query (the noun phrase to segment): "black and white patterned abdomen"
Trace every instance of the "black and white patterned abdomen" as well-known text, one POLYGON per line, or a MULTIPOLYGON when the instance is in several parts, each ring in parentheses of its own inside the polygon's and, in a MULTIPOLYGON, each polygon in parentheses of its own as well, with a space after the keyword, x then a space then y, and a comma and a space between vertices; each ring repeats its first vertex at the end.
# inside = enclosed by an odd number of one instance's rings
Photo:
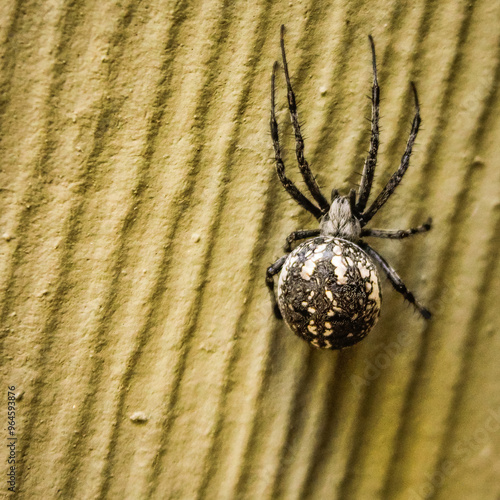
POLYGON ((294 332, 316 347, 334 349, 338 349, 350 346, 362 340, 375 324, 379 316, 381 303, 381 294, 377 270, 367 254, 355 244, 343 239, 321 236, 302 243, 287 257, 280 274, 278 285, 278 305, 285 321, 294 332))

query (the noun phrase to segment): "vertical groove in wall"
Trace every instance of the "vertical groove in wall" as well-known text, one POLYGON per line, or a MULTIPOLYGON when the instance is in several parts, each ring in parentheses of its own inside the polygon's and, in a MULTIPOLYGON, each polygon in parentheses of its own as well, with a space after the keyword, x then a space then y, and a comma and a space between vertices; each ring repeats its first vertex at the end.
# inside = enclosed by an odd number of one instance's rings
MULTIPOLYGON (((495 475, 500 463, 500 433, 486 423, 500 411, 496 355, 497 327, 500 161, 496 153, 500 70, 498 6, 487 2, 351 2, 332 0, 308 3, 153 0, 100 4, 87 0, 10 2, 0 6, 1 214, 0 258, 2 381, 23 394, 17 403, 18 447, 16 498, 167 498, 352 499, 455 498, 463 490, 469 497, 496 500, 500 493, 495 475), (368 101, 372 77, 367 33, 375 37, 382 94, 381 145, 372 199, 398 165, 412 115, 409 80, 417 81, 424 123, 405 180, 372 226, 401 228, 434 216, 434 230, 407 242, 373 242, 435 316, 425 324, 385 282, 383 314, 373 333, 359 345, 339 353, 312 350, 272 316, 264 280, 265 268, 282 254, 283 239, 293 230, 314 227, 314 222, 284 193, 275 174, 269 130, 269 78, 273 61, 279 58, 279 26, 284 22, 290 69, 306 141, 306 155, 327 198, 334 187, 344 191, 357 186, 369 142, 368 101), (382 368, 376 363, 394 342, 401 342, 382 368)), ((277 79, 278 116, 288 175, 305 191, 297 166, 282 73, 277 79)))
MULTIPOLYGON (((109 321, 116 308, 115 303, 120 292, 120 280, 129 242, 127 238, 129 226, 134 219, 147 174, 150 144, 154 139, 157 128, 157 122, 161 117, 165 95, 169 88, 168 78, 162 77, 157 84, 156 97, 151 102, 152 114, 151 122, 146 135, 145 144, 140 146, 144 153, 144 161, 141 172, 134 181, 133 193, 127 212, 120 223, 119 241, 113 252, 109 284, 98 316, 96 329, 93 340, 93 349, 98 353, 109 332, 109 321)), ((74 461, 69 467, 62 492, 64 496, 73 497, 79 481, 79 475, 84 473, 82 461, 84 451, 89 445, 89 436, 93 434, 92 419, 97 411, 95 391, 89 390, 85 395, 76 432, 67 447, 82 451, 75 454, 74 461)), ((127 6, 117 24, 117 29, 110 42, 110 51, 113 56, 110 65, 108 80, 110 84, 116 80, 117 74, 123 65, 124 45, 128 36, 133 37, 133 32, 127 32, 132 25, 138 4, 132 2, 127 6)), ((120 109, 118 94, 115 101, 108 104, 101 115, 95 132, 96 144, 89 158, 89 164, 99 164, 99 156, 104 147, 96 147, 100 143, 109 144, 110 140, 106 133, 107 123, 115 119, 120 109)), ((166 30, 168 34, 165 44, 167 56, 162 64, 163 74, 167 73, 172 57, 169 47, 174 43, 180 26, 185 5, 181 2, 176 5, 172 18, 177 21, 172 30, 166 30)), ((104 370, 103 364, 106 361, 97 355, 93 360, 93 365, 88 383, 91 388, 97 387, 104 370)), ((101 473, 105 478, 104 486, 99 487, 105 489, 111 463, 110 455, 114 452, 114 440, 111 436, 106 452, 107 458, 101 473)), ((157 8, 164 8, 170 6, 160 4, 157 8)), ((123 390, 118 396, 122 396, 123 390)))
MULTIPOLYGON (((163 428, 159 447, 150 481, 151 486, 150 494, 161 498, 165 490, 169 485, 169 481, 163 478, 162 483, 162 472, 168 463, 168 446, 170 435, 176 423, 175 408, 177 397, 181 397, 177 391, 181 387, 186 368, 186 364, 193 340, 196 336, 196 330, 202 327, 200 317, 202 310, 200 306, 207 294, 206 289, 209 279, 209 273, 212 263, 216 241, 220 233, 222 213, 226 205, 227 191, 227 185, 230 179, 230 167, 233 161, 241 122, 240 117, 244 114, 246 105, 245 98, 248 94, 253 78, 253 73, 250 69, 244 76, 243 89, 237 89, 241 92, 236 112, 233 116, 234 124, 227 139, 228 146, 220 160, 221 167, 216 206, 217 210, 213 214, 207 229, 207 240, 206 251, 203 256, 202 267, 194 300, 188 314, 190 320, 184 333, 184 355, 180 361, 177 369, 178 379, 176 383, 176 391, 173 396, 169 395, 169 407, 163 428)), ((214 78, 220 70, 222 48, 229 49, 228 39, 230 34, 229 29, 238 7, 228 2, 223 4, 223 10, 220 16, 222 23, 217 29, 218 42, 211 61, 207 64, 211 69, 211 74, 214 78)), ((208 104, 211 87, 207 85, 200 97, 200 107, 206 107, 208 116, 208 104)), ((261 42, 260 33, 256 33, 256 41, 251 52, 251 57, 255 55, 256 50, 261 42)), ((193 493, 198 495, 203 486, 203 480, 198 488, 193 487, 193 493)), ((208 135, 203 135, 200 139, 200 145, 208 140, 208 135)), ((202 162, 201 157, 196 157, 192 163, 202 162)), ((264 2, 259 8, 264 9, 266 4, 264 2)), ((206 459, 200 458, 200 462, 204 463, 206 459)), ((203 126, 199 129, 203 134, 203 126)), ((212 446, 207 442, 207 447, 212 446)))

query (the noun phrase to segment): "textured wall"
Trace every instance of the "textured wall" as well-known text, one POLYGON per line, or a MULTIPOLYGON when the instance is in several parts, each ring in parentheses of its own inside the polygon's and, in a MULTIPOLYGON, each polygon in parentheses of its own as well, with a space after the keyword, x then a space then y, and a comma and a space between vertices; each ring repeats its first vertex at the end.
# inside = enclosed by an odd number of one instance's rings
MULTIPOLYGON (((500 224, 500 2, 485 0, 266 1, 192 0, 5 0, 0 3, 0 206, 0 267, 3 402, 8 384, 18 391, 17 498, 340 499, 498 499, 500 494, 500 336, 499 327, 500 270, 498 263, 500 224), (384 308, 378 325, 364 342, 340 353, 315 351, 273 319, 263 279, 265 267, 282 254, 283 239, 294 229, 315 227, 315 221, 291 200, 277 182, 268 127, 270 70, 279 53, 279 24, 286 23, 289 60, 306 135, 306 154, 323 189, 355 187, 368 145, 371 73, 368 32, 376 39, 382 97, 382 143, 375 188, 380 189, 399 163, 413 112, 409 81, 416 80, 420 95, 423 125, 407 177, 371 227, 406 228, 434 217, 431 233, 401 242, 379 240, 374 243, 435 316, 426 324, 384 280, 384 308)), ((295 162, 282 75, 278 80, 279 120, 286 139, 288 173, 303 187, 295 162)), ((2 465, 1 494, 8 492, 2 465)))

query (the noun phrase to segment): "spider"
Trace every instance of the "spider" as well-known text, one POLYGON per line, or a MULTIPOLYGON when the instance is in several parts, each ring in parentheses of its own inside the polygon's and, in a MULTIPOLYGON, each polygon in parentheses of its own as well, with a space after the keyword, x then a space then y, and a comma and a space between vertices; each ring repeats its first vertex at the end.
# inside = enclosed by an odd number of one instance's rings
POLYGON ((270 125, 278 176, 284 188, 297 203, 317 218, 320 228, 294 231, 286 239, 285 254, 266 270, 266 284, 269 289, 275 315, 279 319, 283 318, 291 330, 317 348, 339 349, 353 345, 362 340, 373 327, 380 315, 381 291, 376 264, 382 269, 397 292, 412 304, 424 319, 430 319, 431 313, 416 300, 396 272, 380 254, 363 241, 364 237, 402 239, 431 229, 431 218, 421 226, 405 230, 382 230, 364 228, 384 205, 395 190, 409 166, 410 157, 421 121, 418 97, 415 85, 411 82, 416 110, 407 144, 399 167, 373 202, 367 207, 375 171, 379 141, 379 108, 380 94, 378 82, 374 39, 369 35, 372 57, 373 79, 372 93, 371 140, 358 191, 351 189, 348 196, 342 196, 334 188, 330 204, 322 193, 304 156, 304 144, 299 123, 295 96, 290 80, 284 42, 284 27, 282 24, 280 40, 282 59, 287 88, 288 105, 296 140, 296 155, 300 171, 307 187, 315 202, 310 201, 285 174, 275 112, 275 78, 279 63, 274 62, 271 79, 271 112, 270 125), (277 300, 274 291, 274 276, 279 273, 277 300), (292 251, 292 242, 307 239, 292 251))

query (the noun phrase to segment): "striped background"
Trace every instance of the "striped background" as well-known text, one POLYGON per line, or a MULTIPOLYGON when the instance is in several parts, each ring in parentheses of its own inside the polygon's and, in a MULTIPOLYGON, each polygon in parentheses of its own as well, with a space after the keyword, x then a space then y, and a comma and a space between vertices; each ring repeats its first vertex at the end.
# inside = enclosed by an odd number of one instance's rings
MULTIPOLYGON (((218 0, 5 0, 0 3, 0 268, 3 401, 9 384, 17 386, 17 498, 328 499, 499 499, 500 449, 499 235, 500 231, 500 2, 485 0, 266 1, 218 0), (315 352, 272 318, 263 278, 265 267, 281 255, 284 239, 292 230, 316 227, 313 219, 290 200, 277 181, 268 129, 270 70, 279 53, 279 24, 286 23, 289 60, 306 137, 306 155, 325 193, 336 187, 345 192, 357 184, 368 145, 371 73, 368 33, 373 33, 377 49, 382 99, 382 144, 374 190, 381 188, 400 161, 413 113, 409 80, 417 82, 424 121, 410 169, 400 189, 374 221, 371 227, 402 229, 434 217, 433 231, 403 242, 377 240, 375 244, 435 317, 425 324, 385 282, 381 321, 364 342, 343 352, 315 352), (148 420, 142 424, 129 418, 138 411, 148 420)), ((295 163, 282 74, 278 80, 279 119, 287 153, 287 172, 304 188, 295 163)), ((0 492, 7 494, 4 464, 0 492)))

